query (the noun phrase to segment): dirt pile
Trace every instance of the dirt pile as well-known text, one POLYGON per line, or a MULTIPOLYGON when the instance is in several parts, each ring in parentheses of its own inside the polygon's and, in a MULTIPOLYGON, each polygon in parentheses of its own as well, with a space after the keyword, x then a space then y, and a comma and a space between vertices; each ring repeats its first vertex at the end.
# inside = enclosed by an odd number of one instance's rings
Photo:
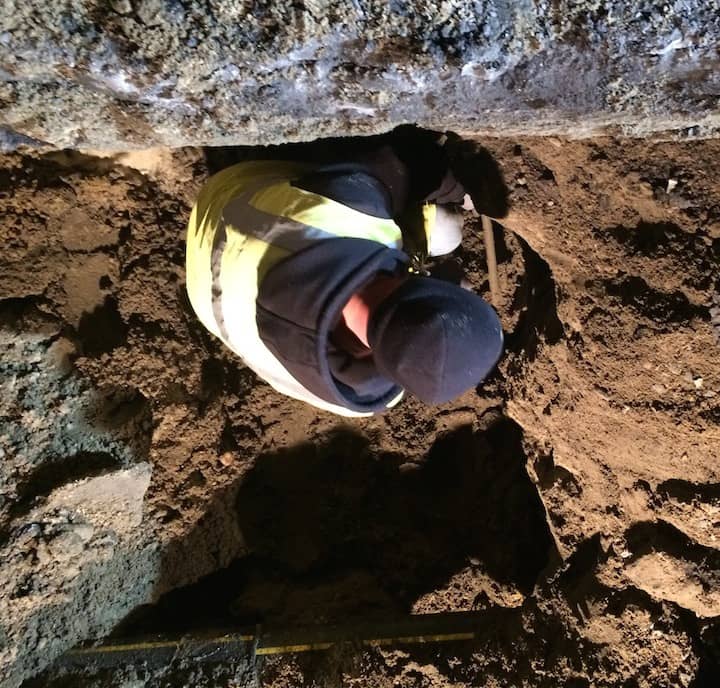
MULTIPOLYGON (((115 683, 247 683, 259 677, 266 685, 501 685, 699 686, 717 676, 720 603, 720 349, 713 323, 720 256, 720 185, 715 177, 720 143, 656 144, 611 139, 579 143, 552 139, 488 140, 503 167, 515 210, 496 234, 508 352, 493 380, 448 406, 429 410, 410 398, 389 415, 347 423, 277 395, 209 337, 195 321, 183 290, 183 232, 195 190, 206 176, 203 153, 193 148, 143 160, 75 154, 7 155, 0 171, 0 199, 5 217, 0 305, 11 383, 3 392, 3 557, 13 556, 28 577, 21 608, 7 585, 2 589, 5 679, 11 686, 51 659, 42 636, 17 636, 33 609, 52 617, 55 601, 38 582, 47 572, 69 581, 33 548, 23 549, 27 533, 51 528, 48 514, 63 500, 74 567, 89 581, 103 581, 111 561, 125 570, 124 589, 143 584, 112 607, 78 583, 63 591, 76 619, 75 632, 53 635, 52 654, 121 620, 128 607, 195 580, 198 586, 169 595, 158 611, 127 622, 130 628, 151 628, 159 615, 187 625, 226 614, 233 620, 308 623, 395 613, 485 609, 496 615, 483 643, 428 649, 349 651, 205 669, 180 663, 159 672, 138 668, 96 679, 115 683), (70 492, 146 461, 153 467, 139 528, 99 569, 82 552, 96 552, 109 525, 81 524, 70 492), (84 395, 95 395, 81 447, 62 413, 65 405, 83 405, 84 395), (140 567, 122 562, 143 552, 156 553, 140 567), (22 444, 38 447, 25 468, 22 444)), ((478 220, 467 217, 467 238, 458 257, 473 288, 488 294, 478 220)))

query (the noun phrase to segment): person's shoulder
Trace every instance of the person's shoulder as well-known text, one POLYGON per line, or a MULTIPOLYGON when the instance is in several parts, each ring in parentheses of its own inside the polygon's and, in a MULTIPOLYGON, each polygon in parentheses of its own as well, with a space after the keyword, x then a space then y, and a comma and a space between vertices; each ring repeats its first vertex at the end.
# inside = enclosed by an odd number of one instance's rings
POLYGON ((391 199, 388 192, 384 185, 373 175, 361 169, 320 170, 304 175, 293 182, 294 186, 347 206, 359 212, 376 217, 386 219, 392 219, 391 199))

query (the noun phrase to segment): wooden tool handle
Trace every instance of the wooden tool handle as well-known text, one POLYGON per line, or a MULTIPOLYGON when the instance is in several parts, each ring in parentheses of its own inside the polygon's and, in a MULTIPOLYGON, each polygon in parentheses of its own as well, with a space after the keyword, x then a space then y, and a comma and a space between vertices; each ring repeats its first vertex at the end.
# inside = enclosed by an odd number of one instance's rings
POLYGON ((492 303, 497 308, 499 305, 500 295, 494 239, 492 221, 487 215, 481 215, 487 263, 489 281, 492 303))

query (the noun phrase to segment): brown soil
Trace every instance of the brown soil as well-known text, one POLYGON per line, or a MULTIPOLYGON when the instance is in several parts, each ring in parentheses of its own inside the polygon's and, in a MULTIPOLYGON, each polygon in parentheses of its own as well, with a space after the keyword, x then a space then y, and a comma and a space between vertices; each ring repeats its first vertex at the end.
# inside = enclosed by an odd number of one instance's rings
MULTIPOLYGON (((624 140, 486 140, 500 163, 512 192, 513 210, 496 235, 508 352, 491 381, 443 408, 427 408, 411 398, 387 415, 347 422, 276 394, 205 333, 193 316, 184 291, 184 227, 195 192, 207 175, 203 152, 191 149, 107 158, 77 153, 5 156, 0 169, 0 201, 3 207, 0 306, 6 320, 59 323, 75 366, 90 383, 150 408, 153 422, 148 454, 154 470, 145 506, 144 527, 155 533, 164 557, 160 592, 213 576, 165 598, 158 608, 128 619, 123 632, 228 621, 295 625, 408 613, 483 609, 505 611, 482 644, 306 655, 261 663, 262 685, 382 685, 665 686, 714 685, 720 659, 720 320, 717 301, 720 290, 720 142, 658 143, 624 140)), ((458 257, 473 288, 488 294, 485 261, 477 218, 467 217, 467 239, 458 257)), ((9 491, 0 505, 0 531, 22 512, 21 491, 9 491)), ((83 477, 81 460, 73 462, 64 479, 83 477)), ((49 485, 26 488, 39 500, 49 485)))

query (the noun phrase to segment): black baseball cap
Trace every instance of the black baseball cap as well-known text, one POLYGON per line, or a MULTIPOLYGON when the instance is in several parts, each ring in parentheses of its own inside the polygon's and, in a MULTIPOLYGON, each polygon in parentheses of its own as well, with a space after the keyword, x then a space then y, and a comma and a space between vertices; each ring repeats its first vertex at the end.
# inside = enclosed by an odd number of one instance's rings
POLYGON ((368 339, 377 368, 380 373, 428 404, 440 404, 451 400, 483 381, 495 367, 503 351, 503 335, 501 323, 494 309, 479 296, 457 285, 428 277, 412 276, 380 304, 371 317, 368 330, 368 339))

